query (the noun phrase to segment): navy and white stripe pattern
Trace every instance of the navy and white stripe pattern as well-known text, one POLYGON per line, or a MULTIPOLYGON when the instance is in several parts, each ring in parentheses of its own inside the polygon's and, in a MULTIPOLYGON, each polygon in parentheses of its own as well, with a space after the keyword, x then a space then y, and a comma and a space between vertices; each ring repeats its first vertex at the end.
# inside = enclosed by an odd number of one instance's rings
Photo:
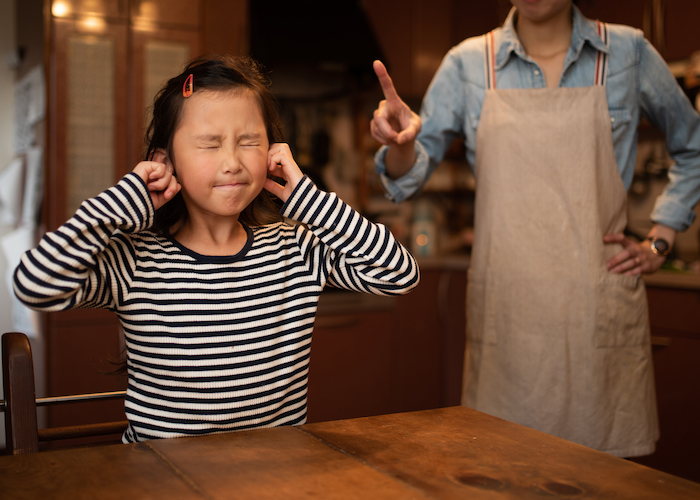
POLYGON ((418 284, 419 272, 415 260, 384 226, 368 221, 334 195, 320 191, 305 177, 281 210, 284 216, 304 224, 280 223, 248 229, 248 242, 242 251, 231 257, 199 256, 171 239, 147 231, 155 216, 145 184, 134 174, 127 175, 117 185, 82 204, 76 215, 55 232, 46 234, 38 247, 24 254, 15 274, 15 293, 27 306, 49 312, 81 307, 104 308, 117 312, 125 334, 129 378, 125 408, 130 425, 124 436, 124 442, 305 423, 307 382, 311 338, 319 295, 326 284, 363 292, 387 295, 407 293, 418 284))

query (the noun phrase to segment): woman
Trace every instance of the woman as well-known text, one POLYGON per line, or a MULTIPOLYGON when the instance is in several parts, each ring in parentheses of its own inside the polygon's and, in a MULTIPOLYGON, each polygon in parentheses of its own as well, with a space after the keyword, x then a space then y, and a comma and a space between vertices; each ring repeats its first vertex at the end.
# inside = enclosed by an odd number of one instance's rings
POLYGON ((467 39, 448 53, 429 88, 419 117, 400 100, 382 63, 374 64, 386 97, 379 105, 372 122, 373 137, 386 146, 377 153, 377 169, 390 196, 398 203, 419 190, 456 136, 463 134, 477 184, 474 239, 468 289, 468 343, 462 404, 621 457, 641 456, 654 452, 658 431, 645 292, 640 274, 658 271, 673 244, 676 232, 687 229, 694 219, 693 207, 700 197, 700 120, 659 55, 638 30, 618 25, 609 26, 584 18, 571 0, 512 0, 513 7, 502 28, 481 37, 467 39), (626 196, 634 171, 638 125, 643 115, 666 134, 668 150, 675 161, 668 186, 656 202, 649 239, 639 243, 625 238, 626 196))

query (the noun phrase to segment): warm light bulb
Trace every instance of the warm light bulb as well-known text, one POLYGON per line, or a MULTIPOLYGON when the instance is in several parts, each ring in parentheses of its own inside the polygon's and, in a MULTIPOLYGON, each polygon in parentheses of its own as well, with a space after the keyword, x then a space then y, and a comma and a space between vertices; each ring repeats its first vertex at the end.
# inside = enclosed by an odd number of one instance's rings
POLYGON ((427 245, 429 241, 429 239, 427 235, 423 234, 419 234, 416 238, 416 241, 417 245, 422 247, 427 245))
POLYGON ((94 16, 89 16, 91 17, 86 17, 80 20, 80 23, 83 28, 88 31, 98 32, 105 31, 107 26, 105 20, 94 16))
POLYGON ((66 17, 69 13, 69 6, 67 2, 60 0, 55 0, 52 5, 52 14, 56 17, 66 17))

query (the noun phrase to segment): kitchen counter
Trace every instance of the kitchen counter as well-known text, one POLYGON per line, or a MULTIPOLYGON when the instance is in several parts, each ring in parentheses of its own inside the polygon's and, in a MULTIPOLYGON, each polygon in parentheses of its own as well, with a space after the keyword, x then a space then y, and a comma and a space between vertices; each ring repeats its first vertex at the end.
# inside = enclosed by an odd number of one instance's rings
POLYGON ((465 271, 469 269, 470 261, 470 257, 467 253, 462 255, 457 254, 453 255, 449 255, 433 257, 416 257, 420 270, 446 270, 465 271))
POLYGON ((655 287, 672 288, 696 290, 700 290, 700 274, 697 274, 685 272, 678 272, 663 270, 662 270, 650 275, 644 275, 643 278, 648 288, 649 287, 655 287))
MULTIPOLYGON (((653 274, 643 276, 644 281, 648 287, 678 288, 681 289, 700 290, 700 274, 678 271, 660 270, 653 274)), ((435 257, 418 257, 417 260, 421 270, 468 271, 470 263, 470 255, 451 255, 435 257)))

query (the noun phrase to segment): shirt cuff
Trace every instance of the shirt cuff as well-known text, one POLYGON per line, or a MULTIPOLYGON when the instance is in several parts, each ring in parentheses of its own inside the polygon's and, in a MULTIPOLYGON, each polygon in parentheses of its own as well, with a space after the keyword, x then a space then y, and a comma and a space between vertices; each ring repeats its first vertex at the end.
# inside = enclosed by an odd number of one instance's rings
POLYGON ((388 150, 388 146, 382 146, 375 155, 375 167, 377 172, 384 187, 387 192, 386 197, 396 203, 401 202, 419 192, 428 176, 429 160, 428 156, 421 142, 415 141, 415 147, 416 161, 409 171, 401 177, 397 179, 391 179, 386 174, 385 158, 388 150))
POLYGON ((658 198, 650 217, 653 222, 672 228, 679 232, 688 229, 695 219, 695 212, 683 205, 673 200, 658 198))

